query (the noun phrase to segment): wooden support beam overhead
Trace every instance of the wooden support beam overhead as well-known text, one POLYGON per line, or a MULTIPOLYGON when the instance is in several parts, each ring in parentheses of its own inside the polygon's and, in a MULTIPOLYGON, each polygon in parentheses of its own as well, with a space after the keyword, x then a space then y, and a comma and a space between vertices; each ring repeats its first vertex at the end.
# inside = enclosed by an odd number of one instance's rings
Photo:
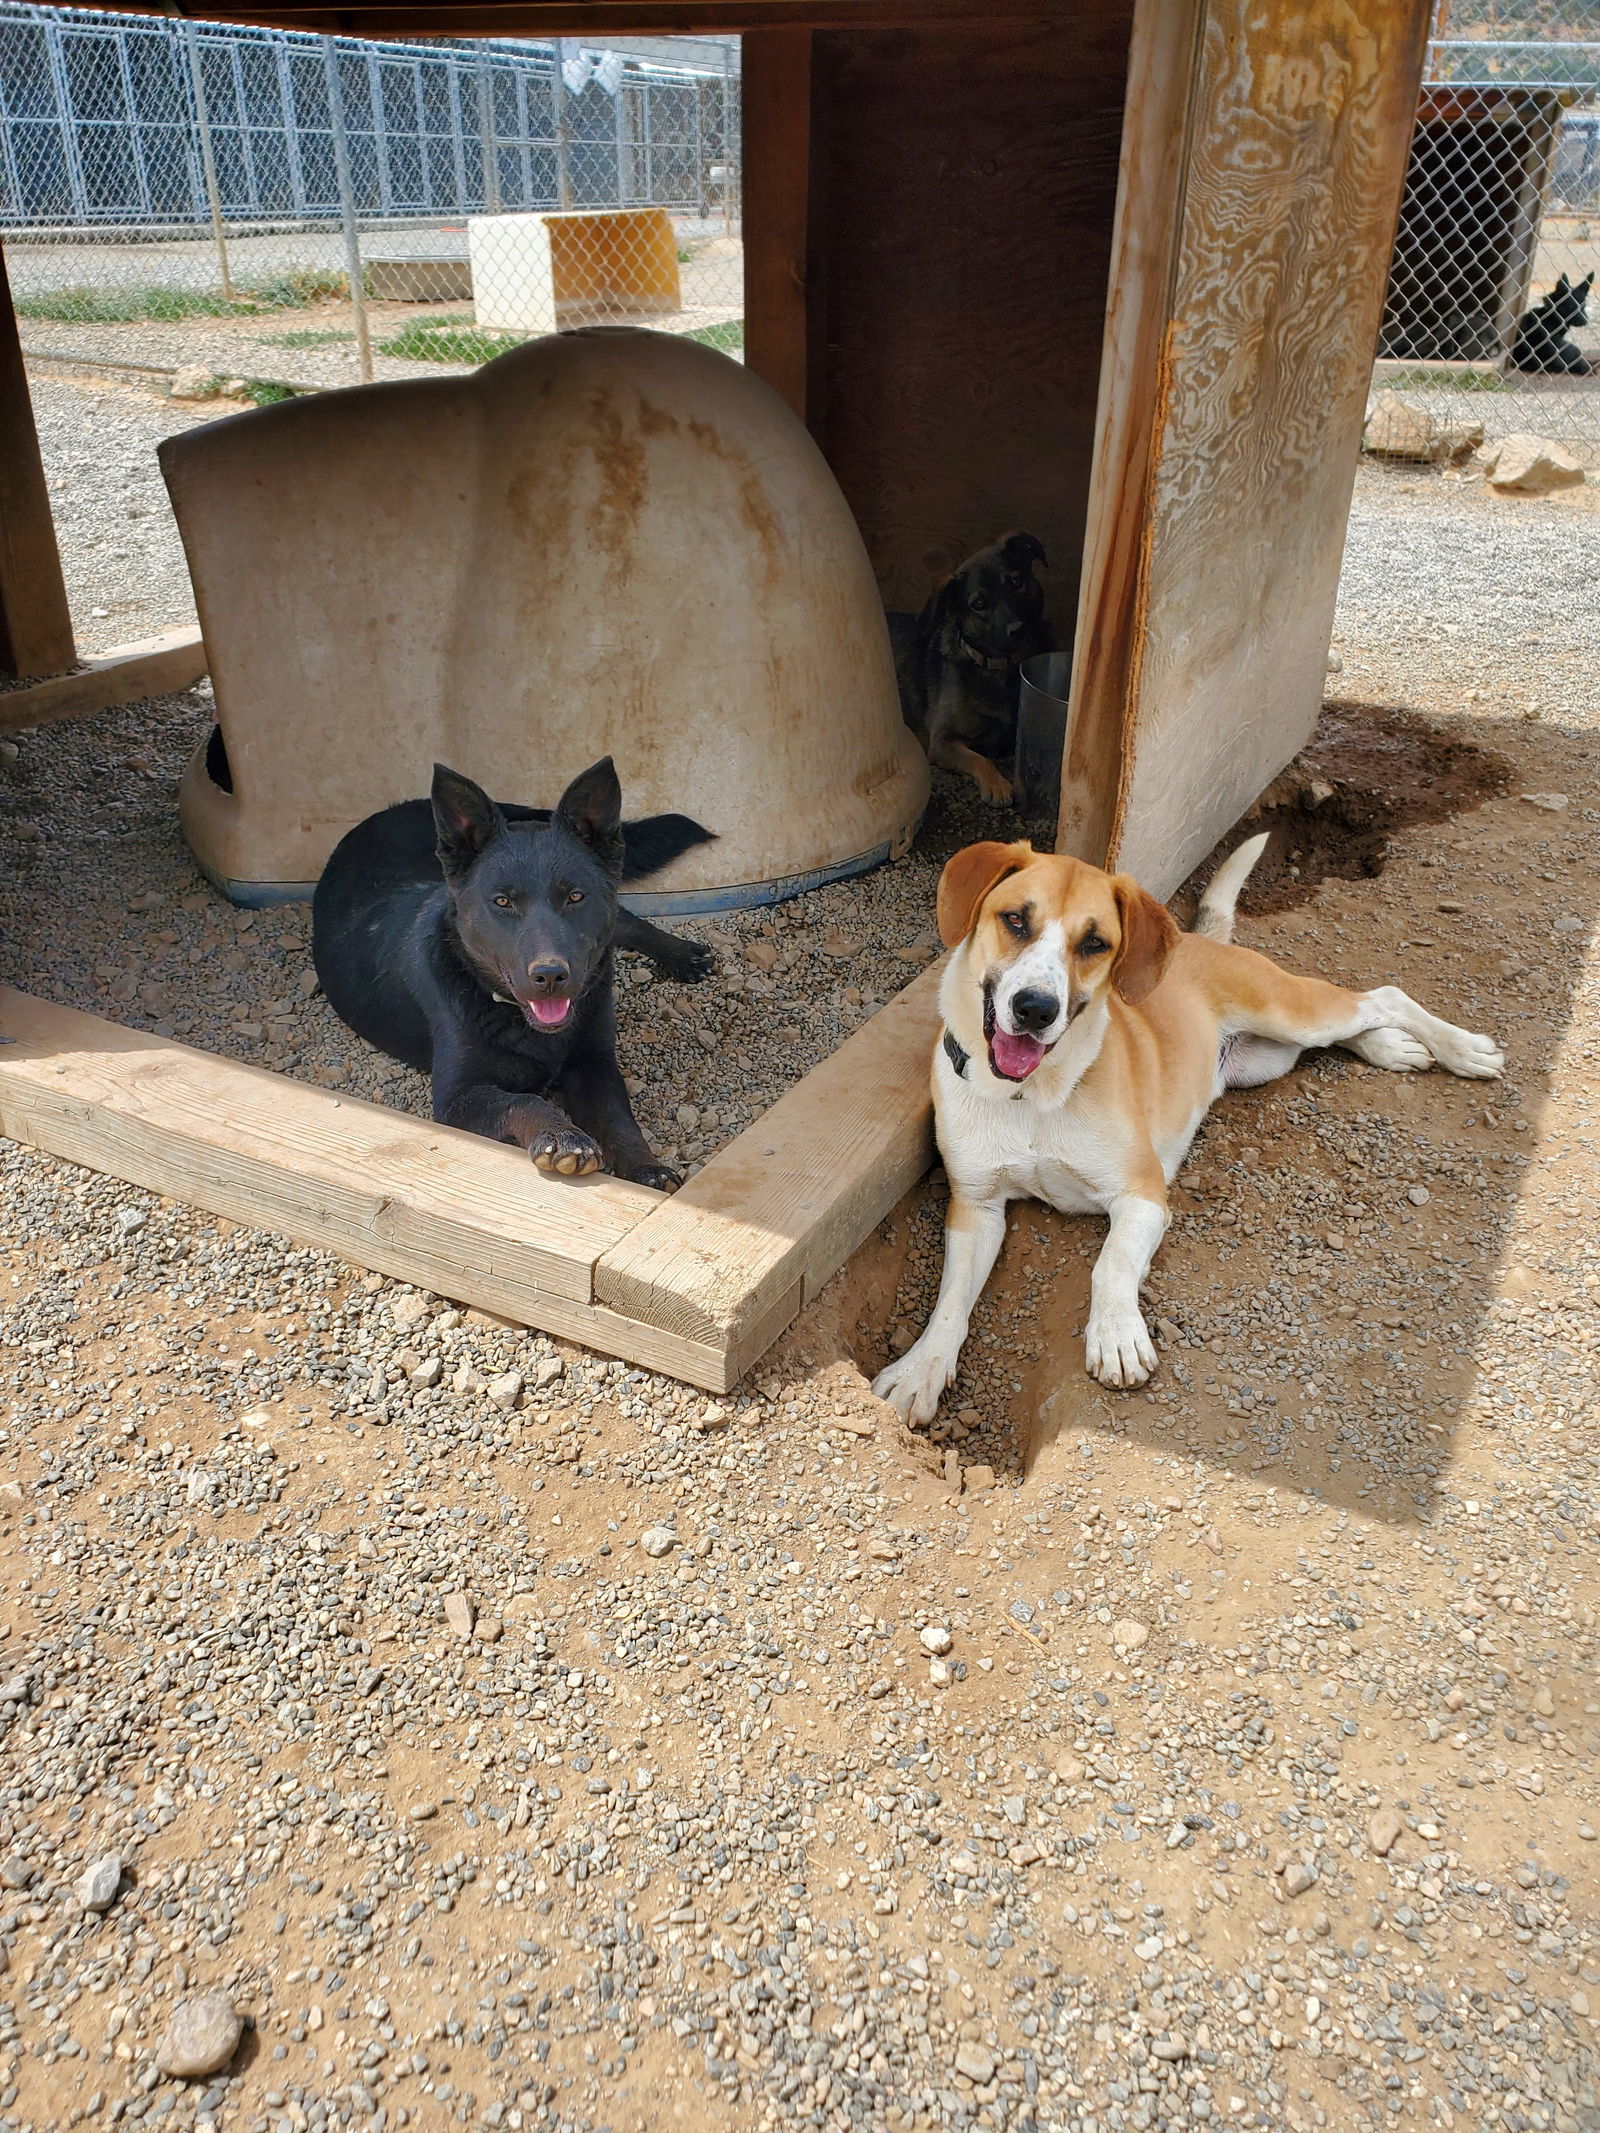
MULTIPOLYGON (((981 7, 973 0, 514 0, 510 5, 479 4, 479 0, 408 6, 379 1, 336 9, 218 5, 185 7, 182 12, 202 21, 378 39, 403 39, 421 36, 513 37, 725 34, 777 27, 845 29, 873 27, 922 28, 1070 15, 1064 0, 995 0, 995 6, 981 7)), ((173 11, 154 0, 135 0, 125 11, 168 15, 173 11)))
POLYGON ((23 679, 64 672, 75 664, 75 643, 5 260, 0 246, 0 675, 23 679))
POLYGON ((75 670, 0 695, 0 736, 189 688, 207 672, 207 658, 199 629, 193 626, 171 630, 99 655, 87 655, 75 670))

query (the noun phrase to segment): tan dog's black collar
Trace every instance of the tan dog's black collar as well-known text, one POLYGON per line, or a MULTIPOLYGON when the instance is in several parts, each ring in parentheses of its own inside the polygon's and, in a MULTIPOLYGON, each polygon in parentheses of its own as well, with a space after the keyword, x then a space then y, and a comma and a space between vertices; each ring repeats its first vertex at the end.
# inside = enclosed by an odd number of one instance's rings
POLYGON ((970 643, 962 633, 957 633, 957 651, 970 662, 985 670, 994 671, 1006 671, 1013 662, 1007 655, 987 655, 970 643))
POLYGON ((952 1032, 947 1028, 944 1032, 942 1041, 944 1050, 959 1077, 966 1078, 970 1061, 970 1056, 957 1040, 952 1032))

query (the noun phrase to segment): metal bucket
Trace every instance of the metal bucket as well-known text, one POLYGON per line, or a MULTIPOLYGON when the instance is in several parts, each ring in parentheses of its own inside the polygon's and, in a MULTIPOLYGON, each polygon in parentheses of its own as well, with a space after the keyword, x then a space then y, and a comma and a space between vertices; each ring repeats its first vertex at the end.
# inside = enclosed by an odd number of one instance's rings
POLYGON ((1022 663, 1014 779, 1021 812, 1030 822, 1047 818, 1052 832, 1059 812, 1061 775, 1067 731, 1071 653, 1058 651, 1034 656, 1022 663))

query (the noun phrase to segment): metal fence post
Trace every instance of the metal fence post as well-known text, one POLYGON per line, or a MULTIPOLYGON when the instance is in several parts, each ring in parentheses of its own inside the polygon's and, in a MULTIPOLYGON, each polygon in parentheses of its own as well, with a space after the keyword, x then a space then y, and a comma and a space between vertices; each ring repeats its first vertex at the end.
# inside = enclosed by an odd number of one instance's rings
POLYGON ((184 32, 205 184, 214 239, 218 257, 223 298, 231 305, 235 300, 225 237, 221 203, 196 29, 193 21, 185 21, 184 32))
POLYGON ((723 185, 724 235, 731 238, 733 232, 733 196, 738 157, 736 152, 735 103, 732 91, 731 58, 729 45, 725 42, 722 47, 722 132, 724 175, 723 185))
POLYGON ((484 176, 484 211, 489 214, 499 213, 502 204, 498 152, 495 130, 494 101, 494 87, 491 68, 488 62, 480 58, 476 65, 479 134, 484 176))
POLYGON ((570 164, 570 143, 566 112, 566 91, 562 68, 568 40, 558 38, 553 41, 552 106, 557 176, 557 206, 562 211, 570 210, 573 205, 570 164))
POLYGON ((328 87, 331 127, 344 237, 348 279, 356 333, 359 370, 363 382, 370 382, 373 376, 372 357, 354 200, 351 165, 335 39, 328 37, 323 40, 328 87))

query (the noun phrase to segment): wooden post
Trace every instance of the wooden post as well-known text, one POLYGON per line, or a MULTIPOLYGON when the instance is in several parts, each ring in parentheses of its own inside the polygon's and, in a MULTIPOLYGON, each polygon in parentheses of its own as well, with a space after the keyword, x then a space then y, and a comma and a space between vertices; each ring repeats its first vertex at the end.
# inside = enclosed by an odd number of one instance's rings
POLYGON ((811 75, 812 33, 805 29, 778 28, 748 31, 743 40, 741 79, 742 224, 745 240, 745 357, 747 365, 775 389, 804 420, 808 412, 808 346, 813 326, 810 311, 811 75))
POLYGON ((77 660, 74 636, 3 251, 0 246, 0 671, 8 678, 28 679, 66 672, 77 660))
POLYGON ((1137 0, 1115 240, 1059 832, 1060 848, 1097 862, 1111 858, 1163 896, 1175 888, 1309 736, 1320 705, 1352 484, 1422 70, 1429 0, 1310 0, 1296 9, 1263 8, 1249 0, 1137 0))

